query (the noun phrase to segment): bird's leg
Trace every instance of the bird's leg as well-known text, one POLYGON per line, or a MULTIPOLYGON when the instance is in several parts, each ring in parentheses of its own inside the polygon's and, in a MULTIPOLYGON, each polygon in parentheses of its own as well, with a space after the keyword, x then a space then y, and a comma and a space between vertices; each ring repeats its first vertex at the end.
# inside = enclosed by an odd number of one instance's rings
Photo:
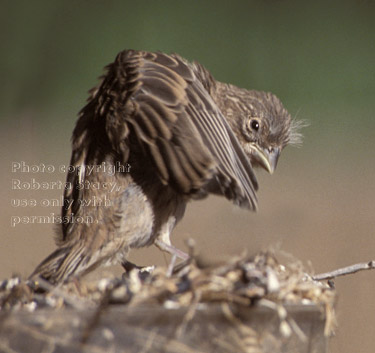
MULTIPOLYGON (((170 237, 171 231, 172 231, 174 227, 176 222, 176 218, 174 216, 170 216, 168 220, 161 228, 154 242, 155 245, 161 250, 169 253, 172 255, 183 260, 187 260, 189 257, 189 255, 175 247, 171 244, 170 237)), ((174 261, 175 262, 176 258, 174 261)))
POLYGON ((170 262, 167 269, 167 274, 166 272, 167 277, 171 277, 173 273, 173 269, 174 269, 177 258, 175 254, 173 254, 170 262))
POLYGON ((174 246, 170 243, 169 244, 163 241, 162 239, 158 238, 157 238, 154 243, 160 250, 170 253, 171 255, 175 255, 176 257, 181 259, 183 260, 187 260, 189 257, 189 255, 174 246))
POLYGON ((170 237, 171 232, 175 226, 176 220, 175 216, 171 216, 166 223, 162 226, 158 235, 154 242, 154 243, 159 249, 172 255, 172 258, 168 267, 167 271, 167 275, 169 278, 172 274, 176 263, 177 258, 187 261, 190 256, 184 252, 175 247, 171 244, 170 237))

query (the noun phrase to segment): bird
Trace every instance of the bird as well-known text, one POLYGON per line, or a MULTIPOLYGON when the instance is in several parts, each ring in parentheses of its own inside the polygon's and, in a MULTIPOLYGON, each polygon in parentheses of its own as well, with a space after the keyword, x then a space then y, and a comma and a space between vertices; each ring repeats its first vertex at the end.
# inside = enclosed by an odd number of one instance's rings
POLYGON ((72 153, 67 175, 61 218, 60 230, 56 236, 57 249, 38 265, 29 278, 41 278, 55 285, 83 276, 100 266, 119 263, 126 267, 129 250, 153 245, 184 260, 189 256, 172 245, 170 238, 171 232, 183 216, 188 202, 205 198, 211 194, 221 195, 239 207, 256 211, 258 183, 253 169, 260 167, 272 174, 276 168, 280 153, 287 145, 296 145, 301 143, 300 122, 292 118, 279 99, 272 93, 246 89, 217 81, 207 69, 196 61, 191 62, 178 55, 127 49, 119 53, 114 62, 107 66, 99 84, 90 91, 87 103, 80 112, 72 137, 72 153))

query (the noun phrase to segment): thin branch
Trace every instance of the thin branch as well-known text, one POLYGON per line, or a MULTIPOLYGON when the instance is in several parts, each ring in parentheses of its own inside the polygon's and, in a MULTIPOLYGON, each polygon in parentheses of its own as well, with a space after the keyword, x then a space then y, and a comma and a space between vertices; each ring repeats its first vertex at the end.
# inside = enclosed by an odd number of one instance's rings
POLYGON ((58 297, 61 297, 66 303, 70 305, 74 308, 78 310, 83 310, 88 308, 89 306, 89 302, 82 299, 63 290, 64 289, 58 286, 56 287, 51 284, 46 280, 40 277, 39 276, 37 281, 40 288, 45 290, 58 297))
POLYGON ((337 277, 355 273, 364 270, 368 270, 375 269, 375 260, 364 263, 360 263, 349 266, 329 272, 324 273, 313 276, 312 275, 313 280, 317 281, 326 280, 332 279, 337 277))

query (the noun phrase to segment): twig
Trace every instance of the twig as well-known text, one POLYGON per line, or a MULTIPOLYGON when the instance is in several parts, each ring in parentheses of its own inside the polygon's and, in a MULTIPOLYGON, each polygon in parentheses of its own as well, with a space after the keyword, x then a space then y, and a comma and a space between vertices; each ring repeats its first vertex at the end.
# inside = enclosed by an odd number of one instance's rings
POLYGON ((49 292, 54 295, 58 297, 61 297, 66 303, 70 305, 74 308, 78 310, 84 310, 88 308, 89 306, 88 302, 83 300, 78 297, 66 292, 60 287, 55 287, 47 281, 40 277, 39 277, 37 281, 40 288, 49 292))
POLYGON ((368 270, 375 269, 375 260, 364 263, 360 263, 349 266, 329 272, 324 273, 313 276, 312 275, 313 280, 317 281, 326 280, 332 279, 337 277, 355 273, 364 270, 368 270))

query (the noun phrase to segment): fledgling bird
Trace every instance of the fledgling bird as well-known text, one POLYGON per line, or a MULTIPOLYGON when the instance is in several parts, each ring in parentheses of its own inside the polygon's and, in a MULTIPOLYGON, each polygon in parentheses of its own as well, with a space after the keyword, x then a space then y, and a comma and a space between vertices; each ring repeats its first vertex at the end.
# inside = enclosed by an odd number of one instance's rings
POLYGON ((205 198, 210 193, 224 196, 240 207, 257 210, 256 191, 259 187, 252 167, 259 166, 273 174, 281 151, 286 145, 300 143, 299 123, 293 120, 278 98, 271 93, 243 89, 216 81, 204 67, 196 62, 191 63, 177 55, 130 50, 124 50, 109 67, 99 86, 92 90, 87 104, 80 113, 72 138, 72 153, 67 181, 72 187, 65 190, 62 214, 62 233, 57 242, 58 248, 37 267, 29 278, 41 277, 53 284, 61 283, 89 272, 100 265, 122 263, 125 267, 129 250, 154 244, 163 250, 186 259, 186 255, 170 243, 170 233, 183 216, 188 200, 205 198), (95 166, 113 167, 116 173, 95 166))

